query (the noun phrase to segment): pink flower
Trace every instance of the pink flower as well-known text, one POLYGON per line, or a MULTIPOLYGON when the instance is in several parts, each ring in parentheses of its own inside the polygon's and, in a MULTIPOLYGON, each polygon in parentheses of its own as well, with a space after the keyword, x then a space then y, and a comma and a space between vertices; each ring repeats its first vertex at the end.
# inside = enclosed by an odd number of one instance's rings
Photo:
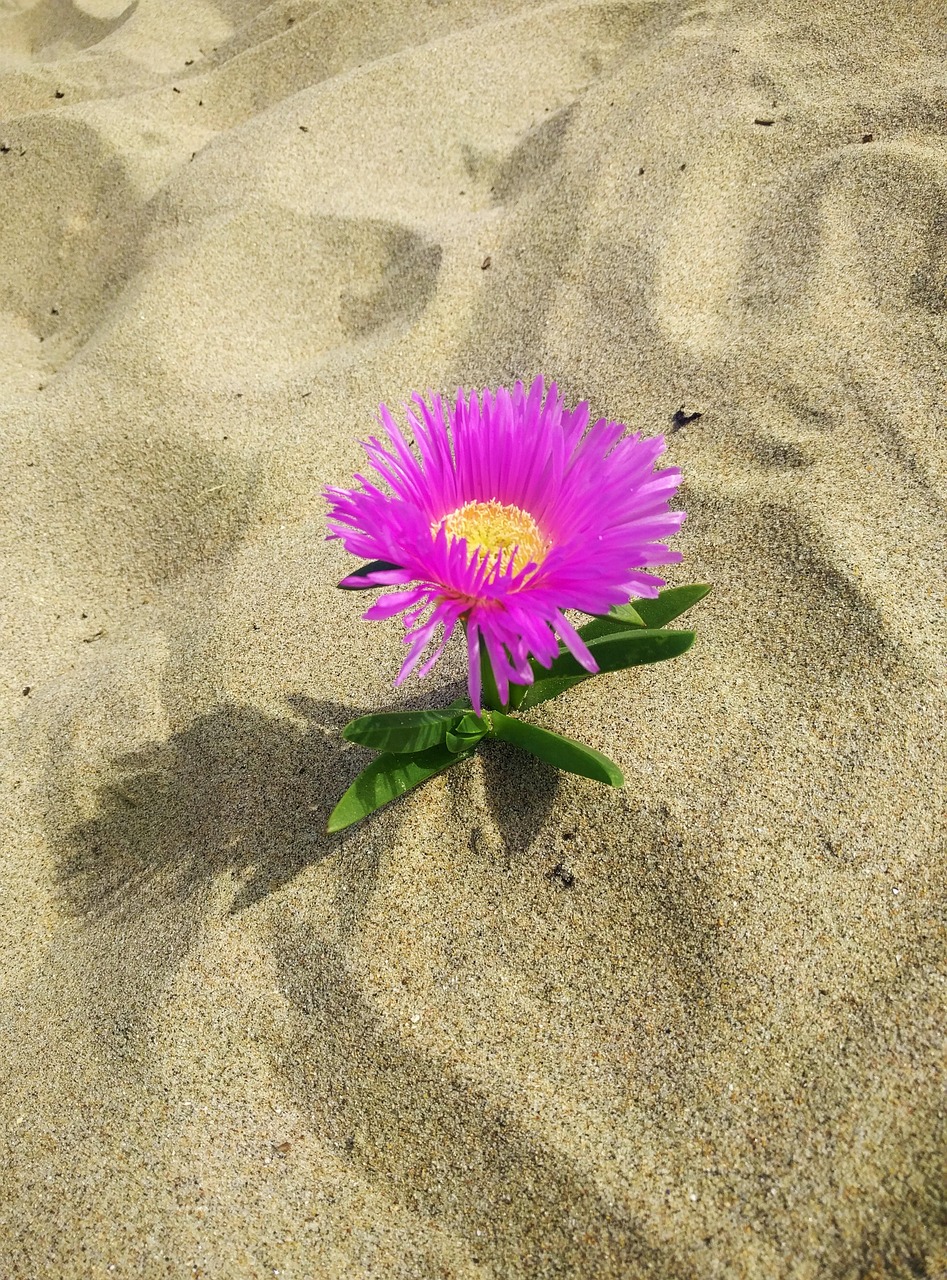
POLYGON ((567 410, 553 383, 546 394, 542 377, 527 392, 523 385, 458 395, 451 410, 435 395, 429 405, 418 394, 405 413, 417 452, 413 452, 385 405, 379 411, 391 447, 373 438, 364 445, 377 482, 357 474, 358 489, 327 488, 329 538, 340 538, 350 553, 393 566, 341 584, 399 587, 376 601, 363 617, 376 620, 404 613, 408 654, 395 683, 399 685, 434 643, 418 674, 432 669, 459 622, 466 624, 470 699, 479 715, 481 708, 480 645, 490 659, 501 701, 507 702, 510 683, 532 684, 531 657, 547 668, 559 652, 559 639, 590 673, 598 670, 594 658, 564 613, 569 609, 599 616, 634 597, 655 597, 665 581, 644 570, 682 559, 661 542, 679 530, 686 513, 668 509, 681 478, 678 468, 653 469, 665 446, 663 437, 646 439, 602 418, 589 427, 588 403, 567 410))

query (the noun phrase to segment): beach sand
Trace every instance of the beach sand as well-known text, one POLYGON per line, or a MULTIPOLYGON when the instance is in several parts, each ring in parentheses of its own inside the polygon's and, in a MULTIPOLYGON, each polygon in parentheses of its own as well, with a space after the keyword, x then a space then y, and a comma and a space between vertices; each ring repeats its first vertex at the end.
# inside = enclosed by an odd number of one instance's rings
POLYGON ((1 0, 0 12, 0 296, 2 843, 0 860, 0 1278, 616 1277, 874 1280, 947 1277, 947 966, 945 962, 945 344, 947 340, 947 32, 942 2, 554 3, 364 0, 1 0), (541 374, 593 411, 666 438, 688 516, 670 581, 714 584, 692 615, 698 643, 678 661, 594 680, 531 714, 613 756, 628 779, 622 792, 556 772, 498 745, 340 837, 324 835, 327 813, 368 756, 339 738, 345 721, 369 709, 442 704, 465 674, 461 652, 395 694, 401 624, 361 621, 366 599, 334 587, 354 562, 325 538, 323 484, 349 484, 380 403, 541 374))

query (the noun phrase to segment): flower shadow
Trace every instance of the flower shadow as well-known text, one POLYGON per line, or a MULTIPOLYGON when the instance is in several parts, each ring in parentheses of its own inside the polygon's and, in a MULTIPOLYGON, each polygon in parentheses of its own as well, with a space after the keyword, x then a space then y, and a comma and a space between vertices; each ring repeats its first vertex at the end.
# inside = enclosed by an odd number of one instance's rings
MULTIPOLYGON (((113 778, 99 791, 97 813, 68 830, 59 852, 58 886, 74 913, 93 919, 116 913, 129 914, 160 901, 180 906, 200 897, 225 872, 238 883, 229 911, 244 910, 342 847, 343 837, 326 833, 326 818, 368 754, 340 740, 348 719, 368 711, 293 694, 285 700, 294 718, 268 714, 243 704, 223 703, 168 739, 112 761, 113 778)), ((436 698, 450 700, 453 688, 437 691, 436 698)))
MULTIPOLYGON (((167 739, 111 761, 92 816, 66 829, 56 842, 56 886, 67 912, 83 921, 72 966, 87 986, 106 1028, 127 1034, 152 1003, 168 975, 181 964, 210 916, 244 911, 330 856, 338 859, 336 902, 343 937, 357 931, 376 887, 390 819, 372 814, 360 829, 329 835, 325 824, 337 800, 372 755, 340 739, 347 720, 367 711, 297 694, 286 698, 287 716, 231 702, 219 704, 167 739)), ((488 801, 510 860, 529 849, 548 816, 559 782, 555 771, 498 743, 482 748, 488 801)), ((417 705, 447 705, 460 691, 452 684, 426 692, 417 705)), ((413 701, 400 701, 399 709, 413 708, 413 701)))
POLYGON ((359 709, 295 694, 286 699, 293 716, 273 715, 245 705, 223 702, 168 738, 109 762, 109 780, 98 790, 94 815, 66 829, 56 840, 56 885, 63 906, 84 925, 71 936, 70 969, 89 991, 89 1003, 109 1040, 118 1046, 142 1020, 168 976, 181 964, 210 916, 245 910, 330 856, 339 855, 338 902, 344 932, 356 930, 377 882, 378 856, 360 839, 325 833, 328 814, 369 754, 340 741, 341 728, 359 709))
POLYGON ((73 911, 90 919, 118 914, 128 916, 162 902, 179 908, 201 897, 224 872, 240 882, 231 910, 240 910, 292 880, 305 867, 331 854, 339 842, 323 834, 333 786, 342 783, 346 767, 336 741, 345 713, 334 704, 294 698, 292 707, 310 723, 303 729, 296 720, 269 715, 241 704, 223 703, 166 740, 112 761, 113 777, 99 792, 97 813, 68 831, 60 855, 58 883, 73 911))

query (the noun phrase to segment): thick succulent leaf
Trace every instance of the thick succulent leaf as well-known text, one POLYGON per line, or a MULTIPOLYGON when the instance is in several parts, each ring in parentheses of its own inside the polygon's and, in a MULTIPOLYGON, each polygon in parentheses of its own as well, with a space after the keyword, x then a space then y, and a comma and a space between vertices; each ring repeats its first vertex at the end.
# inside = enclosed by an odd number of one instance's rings
POLYGON ((345 829, 430 778, 462 760, 469 758, 469 753, 452 753, 442 744, 412 755, 385 753, 379 756, 357 777, 338 802, 328 820, 327 831, 331 834, 345 829))
POLYGON ((381 560, 377 560, 363 564, 339 582, 338 586, 345 590, 379 589, 381 584, 365 581, 368 576, 377 573, 398 570, 401 566, 381 560))
POLYGON ((654 629, 663 627, 681 615, 709 593, 712 589, 710 584, 692 584, 663 590, 656 599, 646 599, 636 600, 634 607, 648 628, 654 629))
POLYGON ((481 737, 488 732, 489 727, 483 718, 477 716, 473 710, 468 708, 459 720, 455 728, 456 734, 481 737))
MULTIPOLYGON (((591 641, 588 646, 602 673, 655 662, 678 656, 689 648, 696 635, 689 631, 666 631, 662 629, 628 629, 591 641)), ((539 668, 544 678, 566 676, 588 676, 589 674, 571 651, 556 658, 548 669, 539 668)))
MULTIPOLYGON (((694 643, 694 632, 674 630, 632 629, 604 636, 589 643, 589 649, 597 661, 601 673, 609 672, 671 659, 686 651, 694 643)), ((587 672, 570 652, 559 656, 548 669, 534 668, 542 673, 528 691, 522 705, 524 710, 546 701, 596 674, 587 672)))
POLYGON ((538 679, 528 689, 526 695, 521 704, 520 710, 526 711, 558 696, 591 677, 589 672, 582 675, 571 677, 560 677, 545 679, 538 679))
POLYGON ((613 786, 622 787, 624 779, 618 767, 604 755, 583 744, 527 722, 501 713, 491 713, 493 735, 526 751, 540 759, 559 768, 613 786))
POLYGON ((710 592, 710 584, 692 584, 662 591, 657 598, 636 600, 634 605, 629 604, 613 608, 607 615, 595 616, 590 622, 579 628, 579 634, 586 642, 635 627, 653 629, 661 628, 678 617, 710 592))
POLYGON ((613 608, 608 615, 595 616, 590 622, 579 628, 579 634, 587 643, 604 635, 612 634, 634 628, 645 628, 647 625, 635 608, 629 604, 613 608))
POLYGON ((530 686, 526 685, 511 683, 509 691, 509 705, 510 709, 515 710, 519 709, 522 704, 530 686))
POLYGON ((343 731, 343 738, 375 750, 402 754, 421 751, 445 741, 447 734, 463 717, 463 713, 451 708, 439 708, 415 712, 370 714, 350 722, 343 731))
POLYGON ((484 720, 476 715, 471 709, 460 717, 457 723, 448 730, 445 740, 448 749, 453 752, 472 751, 488 731, 488 727, 484 720))

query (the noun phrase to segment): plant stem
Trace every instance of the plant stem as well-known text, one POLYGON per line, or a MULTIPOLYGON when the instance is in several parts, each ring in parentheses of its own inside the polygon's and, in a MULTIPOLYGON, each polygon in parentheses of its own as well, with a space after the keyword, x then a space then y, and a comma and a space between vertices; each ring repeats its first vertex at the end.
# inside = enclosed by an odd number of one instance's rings
POLYGON ((489 709, 505 712, 518 709, 524 698, 529 686, 510 683, 507 702, 503 703, 500 699, 495 677, 485 644, 481 644, 480 657, 482 694, 484 705, 489 709))
POLYGON ((519 684, 511 683, 509 689, 509 709, 514 710, 518 710, 531 686, 519 684))
POLYGON ((506 705, 500 699, 495 677, 485 643, 481 642, 480 659, 482 698, 484 705, 491 710, 506 710, 506 705))

